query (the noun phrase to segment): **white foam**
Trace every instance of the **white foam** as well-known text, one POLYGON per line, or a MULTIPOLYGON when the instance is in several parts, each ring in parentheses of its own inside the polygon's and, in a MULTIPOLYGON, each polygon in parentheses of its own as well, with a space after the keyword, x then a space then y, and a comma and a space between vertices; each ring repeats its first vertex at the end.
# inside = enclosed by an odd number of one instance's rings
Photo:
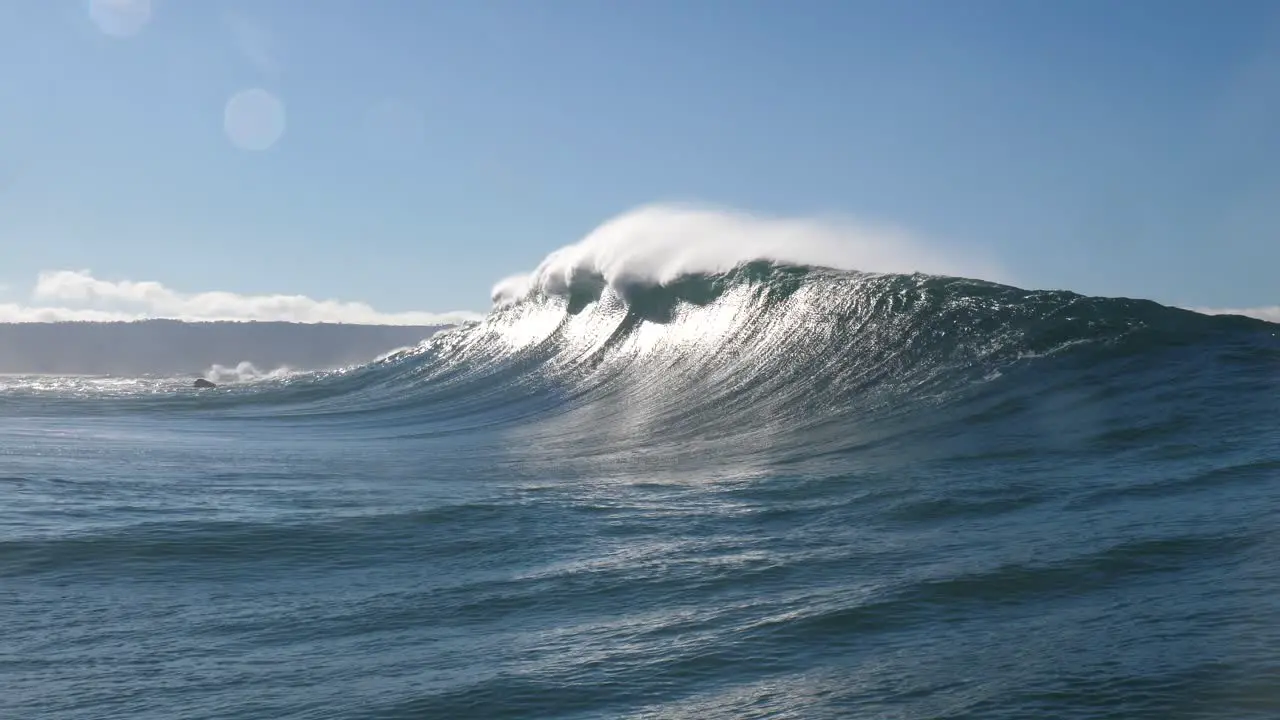
POLYGON ((422 347, 420 345, 409 345, 400 347, 381 353, 374 358, 372 363, 380 363, 415 351, 422 347))
POLYGON ((252 362, 242 361, 234 367, 229 367, 214 363, 202 376, 209 381, 221 384, 231 382, 245 382, 264 379, 275 379, 287 376, 294 371, 284 366, 267 371, 260 370, 252 362))
POLYGON ((759 260, 871 272, 953 275, 1004 281, 1004 271, 993 259, 972 251, 961 252, 930 246, 900 229, 862 224, 847 220, 763 217, 736 211, 686 205, 649 205, 630 211, 605 223, 578 242, 554 251, 531 273, 507 277, 495 284, 490 295, 495 305, 506 306, 534 292, 561 295, 577 273, 598 274, 616 288, 629 283, 666 283, 684 274, 725 272, 745 262, 759 260))

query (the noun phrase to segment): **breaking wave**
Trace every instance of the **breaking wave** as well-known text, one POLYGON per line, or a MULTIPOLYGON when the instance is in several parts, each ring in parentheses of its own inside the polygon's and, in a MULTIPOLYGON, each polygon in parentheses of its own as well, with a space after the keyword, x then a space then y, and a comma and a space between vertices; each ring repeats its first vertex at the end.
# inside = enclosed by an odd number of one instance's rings
MULTIPOLYGON (((319 423, 368 436, 404 437, 518 437, 522 451, 562 463, 575 456, 657 464, 751 459, 778 462, 934 438, 912 452, 935 452, 951 437, 970 437, 975 419, 1014 434, 1031 425, 1045 430, 1052 442, 1071 444, 1109 427, 1146 426, 1158 413, 1191 414, 1196 422, 1237 422, 1191 406, 1225 378, 1251 392, 1244 404, 1276 404, 1277 325, 1243 317, 1205 315, 1144 300, 1091 297, 1065 291, 1030 290, 942 271, 966 266, 898 234, 795 221, 765 221, 699 209, 655 207, 622 216, 576 244, 551 254, 534 272, 498 284, 489 315, 363 365, 316 373, 263 373, 252 367, 214 368, 213 376, 241 381, 209 392, 163 383, 144 393, 131 388, 116 400, 150 411, 209 412, 228 418, 319 423), (924 264, 939 272, 900 272, 924 264)), ((56 404, 38 393, 26 413, 57 412, 56 404)), ((111 413, 119 408, 99 404, 91 412, 111 413)))

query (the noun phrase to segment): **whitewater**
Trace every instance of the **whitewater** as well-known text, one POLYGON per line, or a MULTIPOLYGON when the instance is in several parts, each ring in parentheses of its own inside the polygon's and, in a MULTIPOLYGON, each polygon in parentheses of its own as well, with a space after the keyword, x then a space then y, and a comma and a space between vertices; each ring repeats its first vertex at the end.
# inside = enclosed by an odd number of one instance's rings
POLYGON ((493 287, 490 314, 364 364, 313 373, 215 367, 224 386, 198 391, 187 378, 0 378, 0 597, 8 615, 0 647, 0 716, 19 718, 1268 718, 1280 715, 1277 500, 1280 496, 1280 325, 1246 317, 1205 315, 1148 301, 1019 288, 982 252, 947 255, 896 230, 834 221, 776 220, 693 206, 650 206, 622 216, 493 287))

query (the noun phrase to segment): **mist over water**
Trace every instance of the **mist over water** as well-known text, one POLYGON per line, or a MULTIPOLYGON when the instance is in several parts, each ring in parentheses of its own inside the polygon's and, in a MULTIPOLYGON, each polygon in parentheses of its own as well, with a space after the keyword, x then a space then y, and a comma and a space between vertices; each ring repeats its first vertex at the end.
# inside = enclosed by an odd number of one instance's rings
POLYGON ((624 218, 497 289, 490 315, 374 361, 327 371, 274 374, 236 367, 237 382, 208 391, 156 381, 110 386, 0 382, 0 587, 14 609, 0 655, 0 715, 19 717, 524 717, 1267 718, 1278 713, 1275 492, 1280 481, 1280 326, 1249 318, 1204 315, 1142 301, 1023 289, 951 273, 902 273, 892 245, 866 239, 844 268, 785 223, 744 238, 742 220, 664 210, 624 218), (679 233, 741 238, 688 251, 638 241, 659 215, 679 233))
POLYGON ((963 252, 930 246, 899 229, 839 219, 778 218, 691 204, 656 204, 635 209, 603 224, 579 242, 553 252, 530 273, 509 276, 496 284, 491 293, 496 306, 506 305, 532 293, 564 294, 577 276, 597 277, 616 289, 631 285, 665 284, 686 275, 724 273, 744 263, 759 261, 870 272, 910 273, 914 272, 981 277, 988 280, 1002 280, 1007 272, 981 248, 969 248, 963 252))

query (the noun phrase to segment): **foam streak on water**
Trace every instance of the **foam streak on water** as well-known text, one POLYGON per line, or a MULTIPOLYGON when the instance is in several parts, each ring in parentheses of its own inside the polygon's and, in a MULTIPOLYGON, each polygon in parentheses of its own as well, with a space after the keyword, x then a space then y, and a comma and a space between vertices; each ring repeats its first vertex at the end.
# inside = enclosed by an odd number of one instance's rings
POLYGON ((0 384, 0 598, 8 612, 0 652, 0 717, 702 718, 1264 718, 1280 714, 1277 500, 1280 481, 1280 348, 1275 325, 1236 317, 1211 317, 1143 302, 1031 291, 955 277, 860 273, 760 261, 656 280, 620 274, 593 260, 525 284, 484 320, 366 365, 332 372, 255 377, 204 392, 177 381, 8 378, 0 384))

